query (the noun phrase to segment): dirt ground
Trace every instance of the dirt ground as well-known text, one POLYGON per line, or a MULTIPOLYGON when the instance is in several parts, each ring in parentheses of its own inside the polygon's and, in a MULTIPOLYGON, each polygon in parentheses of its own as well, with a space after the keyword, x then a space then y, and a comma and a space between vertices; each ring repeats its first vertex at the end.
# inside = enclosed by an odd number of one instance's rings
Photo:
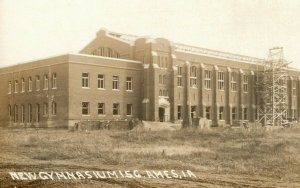
POLYGON ((300 187, 300 126, 290 128, 268 131, 261 129, 254 129, 248 130, 223 128, 208 130, 149 131, 140 130, 132 131, 109 131, 105 130, 72 132, 67 130, 23 129, 0 129, 0 187, 136 187, 300 187), (192 171, 197 177, 181 178, 121 178, 61 180, 13 180, 8 172, 57 172, 130 170, 137 169, 143 174, 145 170, 156 170, 161 171, 173 169, 177 171, 186 170, 192 171))

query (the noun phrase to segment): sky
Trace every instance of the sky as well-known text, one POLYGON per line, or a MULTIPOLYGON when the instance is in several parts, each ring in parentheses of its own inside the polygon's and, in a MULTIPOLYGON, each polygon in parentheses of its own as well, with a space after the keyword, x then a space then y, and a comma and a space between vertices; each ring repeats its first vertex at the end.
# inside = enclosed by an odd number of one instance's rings
POLYGON ((294 0, 129 0, 25 0, 0 0, 0 67, 63 54, 71 52, 78 52, 93 39, 101 28, 105 28, 111 31, 142 36, 159 37, 164 37, 174 42, 233 53, 261 58, 268 58, 268 49, 279 46, 284 48, 285 58, 291 63, 291 67, 300 68, 300 0, 294 0))

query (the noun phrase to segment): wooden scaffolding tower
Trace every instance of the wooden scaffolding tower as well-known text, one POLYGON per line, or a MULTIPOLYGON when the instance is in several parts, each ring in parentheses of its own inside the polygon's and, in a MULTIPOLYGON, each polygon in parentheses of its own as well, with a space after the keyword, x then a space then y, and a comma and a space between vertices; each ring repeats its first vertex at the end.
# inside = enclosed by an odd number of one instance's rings
POLYGON ((288 124, 287 116, 288 106, 287 83, 288 75, 287 77, 288 63, 284 58, 283 47, 276 47, 269 50, 269 54, 268 59, 262 62, 258 65, 257 78, 257 85, 256 89, 257 97, 257 121, 264 126, 284 126, 288 124))

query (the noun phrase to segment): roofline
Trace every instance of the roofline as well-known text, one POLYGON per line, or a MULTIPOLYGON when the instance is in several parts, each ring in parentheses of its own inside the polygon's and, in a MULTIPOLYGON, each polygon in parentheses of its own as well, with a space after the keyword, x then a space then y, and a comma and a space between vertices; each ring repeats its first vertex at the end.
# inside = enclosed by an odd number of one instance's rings
POLYGON ((23 62, 10 65, 6 66, 4 66, 0 67, 0 69, 4 69, 14 67, 21 65, 32 63, 39 62, 37 61, 42 61, 54 58, 58 58, 59 57, 71 55, 80 56, 90 57, 95 58, 102 59, 113 60, 127 62, 142 64, 142 62, 138 61, 124 59, 108 57, 103 56, 99 56, 84 54, 73 52, 69 52, 71 53, 66 53, 53 56, 51 56, 44 58, 40 58, 33 60, 23 62))
POLYGON ((77 53, 70 53, 67 55, 71 55, 80 56, 89 57, 101 59, 113 60, 120 61, 135 63, 142 64, 142 62, 140 61, 131 60, 127 59, 117 58, 110 57, 100 56, 85 54, 77 53))
POLYGON ((43 58, 39 58, 31 60, 23 61, 25 62, 20 62, 13 64, 5 66, 0 67, 0 69, 4 68, 8 68, 11 67, 25 64, 32 63, 39 61, 45 60, 53 58, 55 58, 68 55, 70 53, 66 53, 62 54, 54 55, 43 58))

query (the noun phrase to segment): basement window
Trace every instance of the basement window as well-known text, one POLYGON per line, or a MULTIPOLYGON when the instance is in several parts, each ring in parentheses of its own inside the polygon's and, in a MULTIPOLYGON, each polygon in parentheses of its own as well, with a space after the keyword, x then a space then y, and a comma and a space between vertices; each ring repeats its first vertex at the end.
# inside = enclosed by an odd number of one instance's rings
POLYGON ((132 114, 132 104, 127 104, 127 116, 131 116, 132 114))
POLYGON ((219 107, 219 120, 224 120, 224 107, 219 107))
POLYGON ((118 103, 114 103, 113 106, 113 115, 119 115, 119 104, 118 103))
POLYGON ((82 102, 82 115, 89 115, 89 102, 82 102))

